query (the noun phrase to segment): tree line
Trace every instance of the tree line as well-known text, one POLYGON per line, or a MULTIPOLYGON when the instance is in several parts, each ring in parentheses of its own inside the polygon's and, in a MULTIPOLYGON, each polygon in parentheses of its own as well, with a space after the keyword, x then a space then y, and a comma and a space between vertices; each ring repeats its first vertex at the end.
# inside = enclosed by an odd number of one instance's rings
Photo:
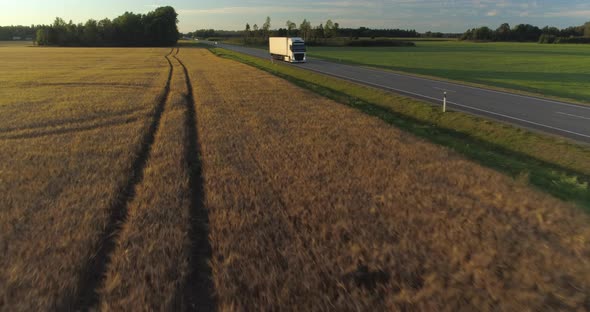
POLYGON ((203 29, 185 34, 190 37, 207 38, 219 38, 217 37, 231 38, 242 37, 246 43, 261 43, 267 41, 269 37, 275 36, 282 37, 290 36, 301 37, 309 43, 326 41, 332 38, 341 37, 347 37, 351 39, 365 38, 388 37, 413 38, 421 36, 436 37, 443 37, 443 33, 435 33, 429 32, 425 34, 420 34, 415 30, 391 29, 373 29, 365 27, 353 28, 341 28, 339 23, 328 20, 324 23, 314 26, 306 19, 298 24, 290 20, 286 21, 284 25, 277 29, 271 29, 271 18, 267 17, 265 21, 260 25, 247 23, 244 30, 240 31, 226 31, 210 29, 203 29))
POLYGON ((493 30, 486 26, 467 30, 459 39, 463 40, 488 41, 509 41, 528 42, 551 43, 590 43, 590 21, 581 26, 568 27, 563 29, 559 29, 555 27, 546 26, 542 28, 528 24, 520 24, 512 27, 507 23, 500 25, 497 29, 493 30))
POLYGON ((43 26, 40 25, 36 26, 35 24, 30 26, 0 26, 0 41, 9 41, 15 38, 20 38, 16 40, 28 40, 26 39, 34 40, 36 33, 37 29, 43 26))
POLYGON ((168 46, 175 45, 179 38, 177 14, 174 8, 168 6, 159 8, 146 14, 135 14, 131 12, 127 12, 111 21, 107 18, 99 21, 91 19, 83 24, 74 24, 71 20, 68 24, 62 18, 57 18, 52 25, 42 26, 36 31, 36 41, 38 45, 73 46, 168 46))

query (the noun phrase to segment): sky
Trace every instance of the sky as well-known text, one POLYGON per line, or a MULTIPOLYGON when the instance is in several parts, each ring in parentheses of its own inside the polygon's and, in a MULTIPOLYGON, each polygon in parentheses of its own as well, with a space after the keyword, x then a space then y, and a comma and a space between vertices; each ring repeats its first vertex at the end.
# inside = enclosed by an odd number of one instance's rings
POLYGON ((103 0, 99 1, 51 0, 0 0, 0 26, 15 25, 50 24, 57 17, 63 17, 66 21, 83 22, 89 19, 113 18, 127 11, 138 13, 146 13, 159 6, 171 5, 179 12, 179 28, 182 33, 207 28, 230 30, 243 30, 246 23, 262 25, 266 17, 270 15, 272 28, 284 27, 286 20, 292 20, 299 25, 305 17, 315 26, 330 19, 344 27, 356 27, 416 29, 418 31, 462 32, 469 28, 481 26, 490 26, 495 28, 502 23, 507 22, 511 24, 528 23, 541 27, 547 25, 560 27, 576 26, 590 20, 590 0, 364 0, 340 0, 293 0, 289 1, 277 0, 103 0))

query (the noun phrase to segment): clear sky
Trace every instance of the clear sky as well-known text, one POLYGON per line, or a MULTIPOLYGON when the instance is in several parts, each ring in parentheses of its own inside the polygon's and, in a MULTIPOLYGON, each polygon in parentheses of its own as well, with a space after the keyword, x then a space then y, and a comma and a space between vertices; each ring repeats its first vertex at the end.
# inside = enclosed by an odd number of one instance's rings
POLYGON ((246 23, 262 25, 267 15, 272 19, 272 28, 284 27, 286 20, 290 19, 298 24, 306 17, 315 25, 330 19, 344 27, 407 28, 421 31, 462 32, 468 28, 485 25, 495 27, 504 22, 512 24, 528 23, 540 26, 550 25, 560 27, 579 25, 590 20, 590 0, 364 0, 314 0, 293 0, 289 1, 277 0, 103 0, 99 1, 51 0, 0 0, 0 25, 16 25, 47 24, 52 22, 56 16, 76 22, 83 22, 90 18, 99 19, 107 17, 112 19, 126 11, 145 13, 158 6, 171 5, 179 12, 179 26, 181 33, 204 28, 235 30, 242 30, 246 23))

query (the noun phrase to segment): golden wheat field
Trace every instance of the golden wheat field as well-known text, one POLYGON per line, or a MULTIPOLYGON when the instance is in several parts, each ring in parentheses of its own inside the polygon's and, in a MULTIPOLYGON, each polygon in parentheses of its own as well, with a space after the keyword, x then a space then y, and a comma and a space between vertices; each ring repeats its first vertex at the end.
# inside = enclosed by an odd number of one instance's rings
POLYGON ((0 221, 0 306, 5 310, 33 311, 58 309, 72 305, 92 268, 91 263, 102 243, 102 238, 109 225, 113 210, 120 208, 138 156, 142 151, 142 144, 153 120, 157 105, 163 99, 169 68, 164 56, 171 49, 79 49, 8 47, 0 49, 0 158, 0 192, 1 196, 0 221))
POLYGON ((590 217, 580 209, 532 189, 525 184, 470 162, 449 150, 424 141, 355 110, 306 91, 272 75, 197 48, 40 48, 0 44, 0 293, 0 311, 89 310, 112 311, 211 311, 310 310, 351 311, 590 310, 590 217))
POLYGON ((590 271, 589 218, 583 212, 532 190, 506 177, 467 161, 447 150, 424 142, 372 118, 303 90, 269 74, 232 61, 218 58, 201 49, 180 55, 190 69, 195 93, 198 128, 202 150, 205 205, 209 210, 213 281, 220 309, 225 311, 280 310, 448 311, 467 310, 493 311, 554 310, 584 309, 589 307, 590 271))

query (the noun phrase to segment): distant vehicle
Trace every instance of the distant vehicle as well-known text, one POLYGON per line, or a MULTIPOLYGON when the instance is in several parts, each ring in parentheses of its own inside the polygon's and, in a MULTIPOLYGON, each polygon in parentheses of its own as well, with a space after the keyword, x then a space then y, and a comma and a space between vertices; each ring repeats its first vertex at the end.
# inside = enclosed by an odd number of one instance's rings
POLYGON ((269 51, 273 59, 282 60, 287 62, 296 63, 301 63, 306 62, 306 48, 305 43, 303 39, 298 37, 269 37, 269 51))

